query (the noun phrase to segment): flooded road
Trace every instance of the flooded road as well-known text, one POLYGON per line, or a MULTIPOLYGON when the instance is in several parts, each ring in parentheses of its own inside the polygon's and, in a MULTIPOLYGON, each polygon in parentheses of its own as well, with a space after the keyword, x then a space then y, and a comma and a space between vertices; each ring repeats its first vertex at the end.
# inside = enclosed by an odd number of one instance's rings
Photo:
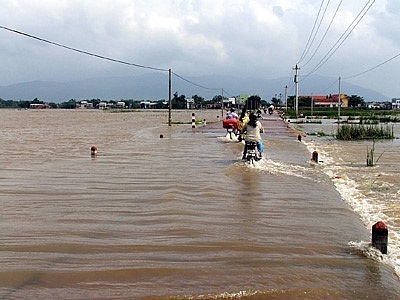
POLYGON ((217 120, 218 111, 196 111, 196 119, 207 119, 207 125, 191 128, 191 111, 173 112, 173 119, 185 124, 167 126, 168 111, 115 112, 94 110, 0 110, 1 127, 0 178, 0 200, 2 204, 0 219, 0 299, 322 299, 398 299, 400 295, 399 280, 392 265, 369 253, 371 249, 353 245, 370 239, 370 232, 360 216, 342 197, 330 175, 322 167, 310 163, 310 150, 307 143, 297 142, 297 133, 276 117, 263 118, 265 158, 254 168, 240 161, 242 145, 223 138, 226 132, 217 120), (89 155, 92 144, 99 148, 96 158, 89 155))

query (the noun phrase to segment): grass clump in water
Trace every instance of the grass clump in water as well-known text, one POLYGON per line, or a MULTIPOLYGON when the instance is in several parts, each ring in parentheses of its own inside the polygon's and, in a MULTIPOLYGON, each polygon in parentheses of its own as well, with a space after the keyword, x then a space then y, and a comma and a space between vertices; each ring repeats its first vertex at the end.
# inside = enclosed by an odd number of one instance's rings
POLYGON ((393 126, 387 126, 365 125, 343 125, 338 127, 336 138, 340 140, 351 140, 380 139, 394 139, 393 126))

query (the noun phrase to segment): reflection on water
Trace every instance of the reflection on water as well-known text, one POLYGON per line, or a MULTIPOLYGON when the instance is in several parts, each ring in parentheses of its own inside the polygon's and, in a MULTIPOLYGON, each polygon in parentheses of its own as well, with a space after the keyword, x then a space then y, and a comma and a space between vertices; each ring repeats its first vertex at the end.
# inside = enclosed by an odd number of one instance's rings
POLYGON ((340 197, 330 177, 318 166, 310 164, 310 152, 282 122, 272 117, 263 120, 266 158, 253 169, 240 162, 242 144, 223 142, 224 130, 217 121, 215 111, 197 111, 196 117, 207 120, 207 126, 191 130, 191 111, 174 112, 172 117, 187 124, 167 126, 167 111, 143 111, 120 113, 94 111, 33 111, 0 111, 2 120, 0 194, 2 209, 0 220, 0 299, 51 298, 75 299, 90 298, 164 299, 170 296, 179 299, 319 299, 323 297, 333 299, 375 298, 394 299, 399 297, 398 281, 390 267, 355 251, 348 242, 369 239, 369 233, 357 216, 340 197), (98 146, 98 155, 91 158, 90 149, 92 145, 98 146))

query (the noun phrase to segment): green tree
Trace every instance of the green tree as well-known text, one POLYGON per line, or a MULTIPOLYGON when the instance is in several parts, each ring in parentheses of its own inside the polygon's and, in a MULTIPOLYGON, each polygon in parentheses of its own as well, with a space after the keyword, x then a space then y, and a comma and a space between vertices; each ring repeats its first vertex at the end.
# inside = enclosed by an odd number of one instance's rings
POLYGON ((10 100, 6 100, 0 99, 0 108, 16 108, 18 107, 18 103, 16 101, 10 100))
POLYGON ((195 107, 197 108, 201 108, 205 105, 205 101, 203 97, 201 97, 196 94, 197 95, 192 96, 193 100, 194 98, 195 107))
POLYGON ((365 107, 366 105, 365 101, 364 101, 363 97, 362 97, 355 95, 350 95, 352 96, 347 96, 348 100, 348 107, 365 107))
POLYGON ((253 95, 249 97, 246 102, 246 109, 249 110, 256 110, 260 108, 261 98, 257 95, 253 95))
POLYGON ((271 100, 272 104, 276 107, 280 106, 281 102, 281 100, 275 97, 274 96, 271 100))
POLYGON ((51 102, 47 104, 52 108, 58 108, 58 104, 54 103, 55 102, 51 102))
POLYGON ((174 96, 171 101, 172 103, 172 109, 182 109, 186 108, 186 99, 185 95, 181 95, 180 97, 176 91, 174 94, 174 96))
POLYGON ((215 95, 212 100, 212 102, 217 103, 221 103, 222 99, 222 95, 215 95))
POLYGON ((18 106, 20 108, 29 108, 31 103, 30 101, 21 101, 23 100, 19 101, 18 106))
POLYGON ((44 102, 39 100, 40 99, 36 98, 30 103, 35 104, 44 104, 44 102))
POLYGON ((67 102, 63 102, 60 104, 60 108, 69 109, 75 109, 77 104, 76 100, 72 99, 67 102))

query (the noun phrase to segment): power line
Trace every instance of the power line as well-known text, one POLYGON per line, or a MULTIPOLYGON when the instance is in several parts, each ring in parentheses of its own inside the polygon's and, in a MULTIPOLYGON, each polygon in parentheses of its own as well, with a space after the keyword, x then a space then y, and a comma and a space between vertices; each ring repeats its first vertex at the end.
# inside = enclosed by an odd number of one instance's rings
POLYGON ((341 0, 337 7, 333 16, 326 30, 325 31, 324 35, 322 37, 320 42, 313 53, 308 60, 303 66, 303 68, 310 62, 315 55, 317 51, 318 51, 328 32, 331 27, 339 9, 342 3, 342 0, 341 0))
MULTIPOLYGON (((330 2, 330 0, 329 0, 326 5, 322 16, 318 25, 317 31, 316 32, 312 40, 312 43, 314 43, 316 36, 319 31, 320 28, 325 15, 330 2)), ((311 48, 311 44, 310 47, 308 50, 312 49, 311 48)))
POLYGON ((324 0, 322 0, 317 16, 314 22, 314 23, 313 27, 311 31, 308 39, 302 54, 297 64, 299 64, 305 56, 309 50, 311 46, 311 41, 313 34, 315 38, 314 32, 317 22, 319 18, 320 13, 324 2, 324 0))
POLYGON ((193 85, 204 89, 213 90, 220 90, 220 88, 212 88, 201 85, 187 79, 181 76, 174 72, 172 72, 172 74, 184 81, 193 85))
POLYGON ((400 56, 400 53, 398 53, 398 54, 377 65, 364 71, 345 78, 343 79, 349 79, 354 78, 369 72, 395 59, 400 56))
POLYGON ((168 69, 156 68, 157 67, 146 66, 138 64, 126 62, 121 60, 110 58, 102 55, 96 54, 86 51, 75 48, 58 43, 45 39, 29 34, 13 29, 3 26, 0 25, 0 28, 9 31, 34 39, 63 48, 83 54, 87 55, 114 62, 132 66, 154 70, 159 71, 169 71, 168 69))
MULTIPOLYGON (((131 66, 153 70, 158 71, 169 72, 169 69, 165 69, 133 63, 128 62, 117 59, 112 58, 97 54, 82 50, 68 46, 32 35, 27 33, 6 27, 0 25, 0 29, 3 29, 15 33, 43 42, 59 47, 90 56, 114 62, 131 66)), ((177 73, 171 72, 176 76, 186 82, 193 85, 204 89, 213 90, 218 90, 220 89, 207 87, 196 83, 187 79, 177 73)))
POLYGON ((328 61, 346 40, 365 15, 369 10, 372 6, 374 4, 375 0, 373 0, 370 4, 370 0, 364 5, 364 6, 356 17, 353 21, 347 28, 328 52, 306 76, 306 77, 317 70, 318 69, 328 61))

